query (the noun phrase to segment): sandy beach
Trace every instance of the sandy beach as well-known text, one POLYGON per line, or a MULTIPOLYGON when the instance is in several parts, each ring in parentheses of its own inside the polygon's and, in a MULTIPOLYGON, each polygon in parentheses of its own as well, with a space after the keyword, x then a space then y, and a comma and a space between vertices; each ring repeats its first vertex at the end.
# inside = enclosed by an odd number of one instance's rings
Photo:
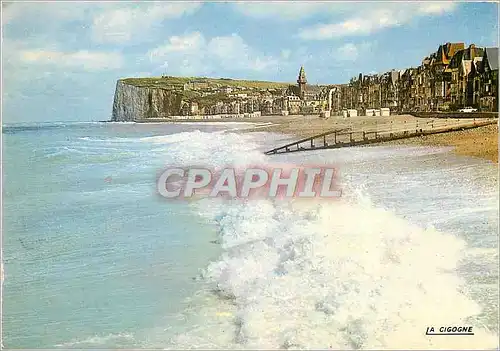
POLYGON ((415 145, 438 146, 449 146, 454 147, 453 151, 457 154, 467 156, 471 156, 483 158, 493 162, 498 163, 498 125, 490 125, 461 131, 404 139, 383 143, 386 145, 415 145))
MULTIPOLYGON (((335 117, 324 119, 314 116, 276 116, 262 117, 257 120, 250 120, 255 123, 274 123, 266 126, 262 125, 246 131, 265 131, 293 135, 297 136, 297 139, 310 137, 314 135, 336 129, 351 128, 355 129, 364 128, 375 128, 382 129, 393 128, 413 123, 426 123, 429 119, 416 118, 410 115, 396 115, 387 117, 369 117, 361 116, 349 118, 335 117)), ((479 157, 498 163, 498 125, 495 124, 477 128, 439 134, 403 139, 381 143, 385 145, 414 145, 437 146, 451 146, 456 154, 468 156, 479 157)))

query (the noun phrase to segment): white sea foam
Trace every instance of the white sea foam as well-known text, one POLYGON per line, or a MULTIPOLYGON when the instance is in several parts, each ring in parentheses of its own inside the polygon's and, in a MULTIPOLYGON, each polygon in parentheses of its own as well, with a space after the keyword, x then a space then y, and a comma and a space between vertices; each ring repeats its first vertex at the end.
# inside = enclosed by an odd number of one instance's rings
POLYGON ((155 136, 147 137, 140 138, 141 141, 145 142, 149 142, 157 144, 164 144, 188 141, 192 139, 196 140, 197 139, 204 136, 215 135, 221 134, 221 131, 217 132, 210 133, 202 132, 199 130, 194 130, 189 132, 184 132, 173 134, 155 136))
POLYGON ((262 146, 255 138, 255 136, 243 134, 217 132, 211 133, 197 131, 154 137, 142 138, 142 141, 162 145, 154 150, 166 152, 166 161, 179 166, 188 165, 220 166, 235 165, 242 165, 254 162, 263 163, 267 162, 266 157, 261 150, 262 146))
POLYGON ((100 336, 98 335, 81 340, 76 340, 60 344, 54 345, 56 347, 61 348, 59 347, 65 348, 86 347, 90 347, 98 345, 99 346, 106 345, 110 343, 114 344, 122 342, 129 342, 133 339, 133 335, 124 333, 117 334, 111 334, 100 336))
POLYGON ((315 202, 275 203, 264 200, 256 202, 224 204, 205 201, 198 204, 200 215, 211 217, 218 222, 224 255, 206 269, 205 275, 219 295, 229 299, 235 304, 228 319, 230 330, 220 328, 217 313, 199 313, 207 319, 198 322, 206 327, 192 334, 185 335, 176 342, 197 341, 201 347, 228 347, 228 342, 234 343, 231 347, 260 348, 328 348, 341 349, 492 348, 498 346, 498 338, 469 319, 481 312, 480 307, 465 295, 462 284, 455 271, 465 249, 465 243, 457 238, 430 228, 419 228, 397 217, 390 212, 373 206, 366 197, 357 197, 357 201, 347 200, 327 204, 315 202), (451 337, 437 338, 424 335, 428 326, 474 325, 475 337, 451 337))
MULTIPOLYGON (((393 212, 375 206, 362 187, 346 185, 346 197, 337 202, 328 203, 309 201, 282 202, 266 200, 230 203, 207 199, 194 204, 198 213, 217 224, 224 254, 208 266, 203 276, 216 292, 216 298, 210 299, 196 312, 195 328, 172 339, 173 348, 281 348, 400 349, 447 348, 451 349, 498 348, 498 337, 481 325, 475 317, 481 313, 481 307, 469 297, 467 289, 458 274, 457 267, 468 251, 465 242, 453 235, 437 231, 432 226, 420 227, 396 216, 393 212), (473 325, 474 337, 433 337, 424 335, 428 326, 439 327, 473 325)), ((254 140, 255 136, 227 133, 223 135, 195 132, 183 141, 168 145, 168 158, 182 164, 202 164, 215 165, 241 163, 270 162, 270 158, 262 156, 262 144, 254 140)), ((337 155, 341 158, 355 155, 354 162, 398 157, 407 157, 441 153, 443 149, 412 148, 408 150, 367 150, 353 149, 337 155)), ((280 158, 297 163, 303 155, 280 158)))

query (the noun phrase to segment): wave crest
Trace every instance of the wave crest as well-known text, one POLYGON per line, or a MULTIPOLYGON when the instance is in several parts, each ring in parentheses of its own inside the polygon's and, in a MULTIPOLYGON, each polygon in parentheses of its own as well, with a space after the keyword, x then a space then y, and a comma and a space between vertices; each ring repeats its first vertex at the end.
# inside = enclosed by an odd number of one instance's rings
MULTIPOLYGON (((466 339, 440 338, 425 336, 426 326, 470 325, 470 317, 479 315, 481 308, 464 293, 462 281, 455 272, 458 264, 463 257, 465 243, 456 237, 438 231, 431 227, 423 229, 395 216, 392 212, 373 206, 365 195, 359 194, 349 199, 333 203, 251 201, 246 203, 201 202, 203 209, 211 206, 210 216, 216 220, 220 230, 220 239, 224 252, 219 260, 210 264, 204 275, 219 296, 230 300, 234 306, 234 315, 231 319, 235 346, 249 348, 339 348, 363 349, 386 348, 445 348, 497 347, 497 340, 495 336, 473 324, 476 335, 466 339)), ((205 330, 202 335, 192 336, 200 340, 205 335, 213 335, 218 333, 205 330)), ((219 347, 227 347, 227 336, 221 336, 219 347)), ((205 322, 209 329, 211 320, 205 322)))

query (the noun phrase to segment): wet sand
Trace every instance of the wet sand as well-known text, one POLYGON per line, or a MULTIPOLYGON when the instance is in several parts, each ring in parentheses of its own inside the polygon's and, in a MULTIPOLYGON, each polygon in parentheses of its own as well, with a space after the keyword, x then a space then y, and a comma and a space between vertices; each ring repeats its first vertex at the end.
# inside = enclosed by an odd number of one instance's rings
POLYGON ((467 156, 471 156, 483 158, 493 162, 498 163, 498 125, 491 125, 482 127, 460 131, 431 135, 399 140, 383 143, 386 145, 414 145, 437 146, 449 146, 454 147, 453 151, 457 154, 467 156))
MULTIPOLYGON (((369 117, 361 116, 349 118, 335 117, 324 119, 314 116, 271 116, 248 120, 255 123, 273 123, 273 125, 256 127, 253 131, 265 131, 293 135, 300 139, 336 129, 350 128, 355 129, 364 129, 377 128, 378 130, 390 128, 402 128, 415 122, 425 123, 431 120, 426 118, 417 118, 410 115, 394 115, 385 117, 369 117)), ((380 143, 386 145, 414 145, 437 146, 451 146, 456 154, 468 156, 480 157, 498 163, 498 124, 464 130, 397 140, 380 143)))

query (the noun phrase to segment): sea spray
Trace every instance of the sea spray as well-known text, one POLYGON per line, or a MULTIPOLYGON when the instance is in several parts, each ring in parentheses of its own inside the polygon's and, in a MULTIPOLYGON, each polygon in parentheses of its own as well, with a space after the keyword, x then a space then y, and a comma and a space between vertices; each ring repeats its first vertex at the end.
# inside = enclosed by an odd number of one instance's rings
MULTIPOLYGON (((193 204, 199 214, 218 225, 223 255, 205 269, 204 278, 212 289, 192 322, 197 327, 172 339, 171 347, 208 348, 346 348, 352 349, 397 348, 494 348, 498 345, 496 335, 490 333, 479 323, 473 324, 476 335, 472 338, 429 337, 424 334, 428 325, 459 325, 467 323, 482 312, 480 306, 470 298, 457 271, 458 264, 467 252, 465 242, 452 235, 438 231, 430 225, 420 227, 375 204, 367 193, 366 183, 357 183, 343 194, 343 201, 332 203, 291 200, 227 201, 206 199, 193 204)), ((187 144, 183 142, 168 147, 169 155, 181 164, 205 164, 216 167, 231 164, 241 166, 256 164, 271 164, 277 160, 295 164, 322 162, 327 165, 333 157, 340 164, 362 162, 365 168, 378 166, 379 162, 408 162, 409 157, 437 157, 444 149, 412 148, 400 149, 382 148, 345 150, 341 152, 321 153, 288 155, 278 158, 263 158, 260 152, 263 146, 248 135, 241 136, 230 133, 213 140, 205 133, 198 133, 187 144)), ((384 177, 376 180, 384 184, 384 177)), ((348 173, 344 180, 351 180, 348 173)))
MULTIPOLYGON (((462 338, 425 336, 427 325, 465 325, 468 318, 482 312, 478 305, 462 293, 463 282, 455 272, 466 244, 457 238, 430 228, 420 228, 396 216, 389 211, 372 206, 365 195, 329 204, 294 201, 275 201, 265 200, 243 203, 204 200, 197 204, 201 215, 208 215, 217 222, 224 251, 219 260, 210 264, 205 273, 205 278, 210 282, 220 298, 230 299, 235 306, 232 330, 236 347, 253 348, 332 348, 337 349, 412 348, 493 348, 497 346, 497 337, 475 325, 475 336, 462 338), (210 206, 213 211, 204 211, 210 206)), ((206 316, 204 334, 213 337, 217 334, 212 316, 206 316)), ((227 347, 227 336, 220 334, 218 347, 227 347)))
POLYGON ((150 348, 197 348, 240 349, 262 344, 292 349, 313 345, 368 348, 372 345, 391 345, 407 349, 414 345, 430 348, 483 348, 493 344, 482 333, 482 323, 497 333, 498 293, 498 192, 482 181, 486 178, 496 179, 497 169, 485 162, 443 154, 443 148, 396 148, 383 146, 266 156, 261 152, 284 143, 268 133, 207 133, 209 127, 170 125, 97 125, 11 131, 3 136, 10 151, 5 157, 6 187, 4 192, 6 229, 4 299, 4 341, 6 347, 31 348, 35 347, 150 348), (184 204, 160 203, 154 195, 155 172, 170 163, 182 165, 202 164, 212 167, 283 162, 291 165, 312 163, 325 164, 339 163, 342 176, 354 184, 339 203, 259 201, 249 203, 209 201, 191 204, 199 217, 184 204), (449 320, 451 325, 472 325, 476 336, 424 337, 427 326, 442 327, 449 320), (472 291, 483 308, 482 318, 467 320, 480 309, 465 297, 472 291), (412 233, 410 241, 401 243, 394 232, 412 233), (460 251, 453 235, 468 241, 460 251), (446 301, 435 310, 439 298, 455 303, 452 311, 446 301), (445 269, 466 255, 457 269, 445 269), (423 290, 413 281, 406 281, 412 276, 419 279, 423 290), (202 279, 194 279, 202 268, 206 268, 202 279), (455 275, 468 280, 465 287, 455 275), (367 246, 378 261, 366 253, 367 246), (447 318, 434 318, 441 311, 447 318), (424 255, 410 255, 413 249, 424 255), (363 184, 366 190, 355 193, 363 184), (49 156, 63 150, 63 155, 49 156))

